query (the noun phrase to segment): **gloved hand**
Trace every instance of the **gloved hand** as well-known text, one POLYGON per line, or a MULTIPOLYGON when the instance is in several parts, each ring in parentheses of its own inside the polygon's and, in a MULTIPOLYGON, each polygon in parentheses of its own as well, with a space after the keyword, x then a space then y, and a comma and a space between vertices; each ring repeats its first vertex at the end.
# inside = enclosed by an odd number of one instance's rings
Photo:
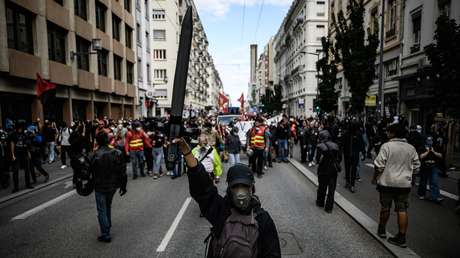
POLYGON ((124 188, 122 189, 121 187, 119 191, 120 196, 122 196, 126 194, 127 192, 128 191, 124 188))

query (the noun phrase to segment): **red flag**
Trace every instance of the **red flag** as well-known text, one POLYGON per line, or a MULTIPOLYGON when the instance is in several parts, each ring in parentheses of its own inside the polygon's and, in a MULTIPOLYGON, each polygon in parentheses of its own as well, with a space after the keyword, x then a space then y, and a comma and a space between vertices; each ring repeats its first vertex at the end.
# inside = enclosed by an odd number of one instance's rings
POLYGON ((47 81, 43 80, 39 73, 37 73, 36 76, 37 76, 36 87, 36 91, 37 97, 39 97, 44 93, 48 91, 56 88, 56 85, 47 81))
POLYGON ((220 112, 224 113, 228 113, 228 107, 229 101, 228 96, 227 98, 224 94, 220 93, 219 94, 219 108, 220 112))
POLYGON ((244 102, 245 102, 244 98, 244 94, 243 92, 238 100, 241 104, 240 107, 240 112, 243 113, 244 109, 244 102))

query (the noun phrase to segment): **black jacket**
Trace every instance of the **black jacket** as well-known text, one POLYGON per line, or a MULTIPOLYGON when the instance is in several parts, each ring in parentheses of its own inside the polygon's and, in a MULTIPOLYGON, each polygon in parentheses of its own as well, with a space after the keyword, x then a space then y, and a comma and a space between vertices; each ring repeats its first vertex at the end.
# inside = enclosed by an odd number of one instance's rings
POLYGON ((335 142, 331 141, 331 134, 326 130, 324 130, 319 133, 320 142, 317 146, 317 150, 316 159, 318 164, 317 175, 337 175, 338 171, 336 169, 334 165, 334 159, 339 165, 341 162, 341 157, 339 147, 335 142))
POLYGON ((236 133, 236 135, 231 134, 227 136, 225 143, 225 147, 229 154, 238 154, 241 150, 241 142, 239 137, 236 133))
MULTIPOLYGON (((211 224, 213 227, 213 232, 218 236, 222 230, 226 220, 230 216, 232 205, 233 205, 227 196, 223 197, 218 194, 218 190, 205 170, 201 163, 196 168, 190 168, 187 174, 189 179, 190 193, 194 200, 198 202, 201 212, 211 224)), ((252 201, 252 208, 255 209, 256 219, 258 223, 259 227, 258 252, 258 257, 268 258, 281 257, 281 254, 278 235, 276 227, 272 219, 268 213, 260 207, 260 202, 256 201, 252 201)))
POLYGON ((91 154, 89 158, 90 162, 90 170, 94 176, 94 186, 96 192, 110 192, 114 191, 119 188, 126 189, 127 181, 126 166, 122 152, 116 149, 112 149, 106 146, 103 146, 91 154))

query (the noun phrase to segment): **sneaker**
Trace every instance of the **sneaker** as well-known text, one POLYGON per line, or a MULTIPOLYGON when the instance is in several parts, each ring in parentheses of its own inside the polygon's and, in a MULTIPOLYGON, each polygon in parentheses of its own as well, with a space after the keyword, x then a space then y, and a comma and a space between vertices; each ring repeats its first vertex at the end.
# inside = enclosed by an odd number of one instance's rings
POLYGON ((67 166, 66 165, 62 165, 61 168, 61 169, 65 169, 67 166))
POLYGON ((402 235, 398 233, 395 237, 392 237, 388 239, 388 242, 394 245, 398 246, 402 248, 406 248, 407 247, 406 240, 405 236, 402 235))
POLYGON ((313 167, 314 166, 317 164, 313 161, 311 162, 313 167))
POLYGON ((99 242, 110 243, 111 241, 111 237, 101 236, 99 236, 98 239, 99 242))
POLYGON ((262 174, 258 174, 257 176, 259 179, 263 177, 263 175, 262 174))
POLYGON ((154 180, 158 179, 158 175, 156 173, 153 177, 154 180))
POLYGON ((444 198, 440 197, 435 200, 433 201, 439 204, 444 200, 444 198))
POLYGON ((330 213, 332 213, 332 209, 325 209, 326 213, 332 214, 330 213))
POLYGON ((154 174, 150 171, 146 173, 149 175, 147 176, 152 177, 153 175, 154 174))
POLYGON ((355 193, 356 191, 355 187, 354 186, 350 186, 349 190, 350 190, 351 193, 355 193))
POLYGON ((418 196, 419 200, 425 200, 427 198, 424 196, 419 196, 419 198, 418 196))
POLYGON ((311 161, 308 165, 308 167, 312 167, 312 163, 311 161))
POLYGON ((266 166, 264 166, 264 170, 268 170, 268 167, 266 166))
POLYGON ((316 204, 317 207, 323 208, 324 206, 324 204, 317 201, 316 204))
POLYGON ((387 235, 386 237, 386 231, 385 227, 379 225, 378 231, 377 233, 380 238, 386 239, 387 235))

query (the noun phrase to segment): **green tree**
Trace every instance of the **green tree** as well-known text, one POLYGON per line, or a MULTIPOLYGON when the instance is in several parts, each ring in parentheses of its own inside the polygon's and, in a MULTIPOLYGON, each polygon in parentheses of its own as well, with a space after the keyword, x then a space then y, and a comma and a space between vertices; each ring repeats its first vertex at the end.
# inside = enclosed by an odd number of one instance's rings
POLYGON ((271 114, 273 114, 276 112, 280 112, 282 109, 282 101, 281 103, 282 97, 281 86, 279 85, 275 85, 273 91, 271 88, 267 88, 261 102, 264 106, 263 108, 264 112, 271 114))
POLYGON ((435 42, 425 49, 427 56, 431 63, 434 78, 437 82, 435 92, 436 103, 440 103, 445 112, 451 116, 456 117, 460 117, 460 106, 458 103, 460 96, 460 24, 456 24, 455 20, 451 19, 446 15, 442 15, 437 18, 436 24, 437 26, 434 37, 435 42))
POLYGON ((316 65, 317 67, 319 82, 318 87, 319 95, 318 100, 321 111, 329 113, 335 111, 337 108, 338 92, 335 91, 336 77, 338 71, 336 62, 334 58, 335 51, 331 42, 329 38, 322 37, 321 41, 322 43, 322 47, 323 57, 319 59, 316 65))
POLYGON ((363 112, 365 99, 369 88, 373 83, 375 71, 376 50, 379 42, 378 37, 378 32, 376 29, 373 34, 370 29, 367 30, 367 40, 364 25, 364 14, 365 10, 363 0, 350 0, 347 7, 349 17, 345 17, 343 11, 338 12, 338 17, 332 16, 333 26, 336 32, 336 42, 335 46, 336 52, 336 62, 341 63, 352 95, 351 100, 351 112, 356 113, 363 112))

